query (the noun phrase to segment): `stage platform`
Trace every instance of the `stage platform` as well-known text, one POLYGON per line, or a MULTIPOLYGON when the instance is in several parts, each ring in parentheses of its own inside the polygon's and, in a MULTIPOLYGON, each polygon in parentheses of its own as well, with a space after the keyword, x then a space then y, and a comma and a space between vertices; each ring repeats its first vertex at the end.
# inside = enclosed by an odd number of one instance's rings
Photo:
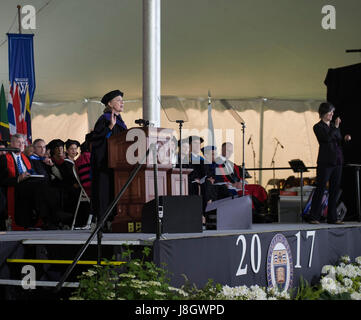
MULTIPOLYGON (((199 287, 204 286, 209 279, 222 284, 231 286, 252 285, 268 286, 275 277, 273 273, 283 263, 286 272, 283 276, 286 284, 292 287, 297 286, 300 276, 312 283, 318 281, 323 265, 336 263, 341 255, 348 255, 353 259, 361 254, 361 222, 345 222, 345 225, 333 225, 325 223, 314 225, 303 223, 290 224, 286 223, 253 224, 250 229, 240 230, 206 230, 201 233, 194 233, 162 234, 158 241, 155 234, 135 233, 103 233, 102 244, 104 256, 118 252, 125 244, 134 247, 152 246, 153 252, 153 261, 159 265, 164 264, 171 277, 171 284, 178 287, 184 284, 184 275, 193 283, 199 287), (282 252, 282 259, 274 263, 275 253, 282 252)), ((37 258, 46 256, 44 250, 49 253, 52 247, 60 256, 56 258, 61 259, 61 251, 71 247, 71 257, 67 252, 67 259, 74 258, 81 245, 89 238, 91 231, 79 230, 58 230, 54 231, 6 231, 0 232, 0 278, 4 280, 8 275, 14 277, 13 265, 9 264, 6 259, 15 257, 19 259, 28 257, 27 248, 31 248, 36 254, 37 258)), ((88 250, 96 252, 97 239, 95 237, 88 250)))
MULTIPOLYGON (((281 232, 293 230, 313 230, 356 227, 361 227, 361 222, 345 222, 345 225, 335 225, 324 223, 317 225, 313 225, 306 223, 276 223, 254 224, 250 229, 228 230, 205 230, 201 233, 165 233, 161 235, 161 240, 169 240, 195 238, 212 237, 235 235, 240 234, 274 232, 281 232)), ((36 244, 40 243, 59 244, 84 244, 92 232, 88 230, 53 230, 49 231, 39 230, 33 230, 31 231, 0 231, 0 242, 13 241, 20 241, 26 244, 36 244)), ((142 245, 152 243, 156 238, 156 234, 146 233, 103 233, 102 242, 103 245, 118 245, 127 244, 142 245)), ((92 240, 92 244, 97 244, 96 240, 92 240)))

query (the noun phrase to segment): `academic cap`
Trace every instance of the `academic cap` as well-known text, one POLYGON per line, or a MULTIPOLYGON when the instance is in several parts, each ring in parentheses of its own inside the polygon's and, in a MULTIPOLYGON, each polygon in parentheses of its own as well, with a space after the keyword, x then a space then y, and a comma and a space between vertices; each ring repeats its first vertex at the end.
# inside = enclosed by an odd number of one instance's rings
POLYGON ((74 144, 78 146, 76 147, 80 147, 80 143, 76 140, 74 140, 68 139, 65 143, 66 149, 67 149, 72 145, 74 144))
POLYGON ((104 95, 102 99, 101 98, 101 103, 103 103, 106 107, 108 103, 108 102, 112 100, 114 98, 118 96, 124 97, 123 96, 123 92, 122 92, 119 90, 113 90, 104 95))
POLYGON ((64 141, 63 141, 60 139, 54 139, 50 141, 47 146, 48 149, 53 150, 57 147, 62 147, 60 146, 64 147, 64 141))

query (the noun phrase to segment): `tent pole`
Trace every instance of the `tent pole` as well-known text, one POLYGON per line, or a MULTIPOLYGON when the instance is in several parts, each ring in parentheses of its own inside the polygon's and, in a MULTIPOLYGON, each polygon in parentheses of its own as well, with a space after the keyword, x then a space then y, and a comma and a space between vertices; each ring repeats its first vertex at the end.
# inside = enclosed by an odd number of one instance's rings
POLYGON ((160 45, 161 39, 160 32, 161 26, 160 22, 161 14, 161 0, 143 0, 143 119, 149 120, 151 126, 160 127, 160 104, 161 70, 160 57, 161 49, 160 45))
MULTIPOLYGON (((264 121, 264 101, 262 98, 261 102, 260 119, 260 124, 259 143, 259 168, 262 168, 263 158, 263 139, 264 121)), ((259 182, 258 180, 259 185, 262 185, 262 170, 260 170, 259 173, 259 182)))

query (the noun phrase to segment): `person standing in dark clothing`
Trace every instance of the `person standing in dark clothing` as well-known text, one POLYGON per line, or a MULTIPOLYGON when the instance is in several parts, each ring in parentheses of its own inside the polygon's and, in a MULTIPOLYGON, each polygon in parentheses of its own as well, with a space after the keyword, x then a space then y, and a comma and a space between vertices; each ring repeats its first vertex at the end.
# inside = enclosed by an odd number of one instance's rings
MULTIPOLYGON (((98 119, 92 132, 90 143, 92 147, 91 158, 92 190, 92 194, 91 198, 92 204, 92 208, 98 219, 99 220, 104 215, 107 208, 114 198, 114 178, 113 169, 108 167, 108 138, 128 129, 120 114, 124 110, 123 91, 115 90, 104 95, 101 101, 105 106, 104 112, 98 119)), ((111 220, 114 218, 114 214, 108 218, 111 220)))
POLYGON ((334 114, 335 108, 331 103, 325 102, 319 106, 319 115, 321 120, 314 125, 313 129, 319 144, 319 149, 317 163, 316 188, 312 200, 310 214, 308 222, 312 224, 319 224, 322 209, 321 204, 327 182, 329 182, 329 194, 328 205, 327 222, 331 224, 343 224, 343 222, 337 219, 336 204, 337 206, 337 195, 339 191, 342 171, 343 157, 341 146, 342 140, 346 141, 346 142, 351 140, 351 135, 346 135, 343 140, 339 127, 341 122, 341 118, 337 117, 334 122, 331 122, 334 114))

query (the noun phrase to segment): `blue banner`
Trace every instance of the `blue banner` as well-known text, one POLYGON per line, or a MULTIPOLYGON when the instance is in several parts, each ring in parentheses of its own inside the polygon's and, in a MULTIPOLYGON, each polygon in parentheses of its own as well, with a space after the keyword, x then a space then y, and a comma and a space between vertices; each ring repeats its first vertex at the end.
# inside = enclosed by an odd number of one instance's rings
POLYGON ((35 79, 33 40, 33 34, 8 34, 9 78, 11 99, 9 99, 8 110, 9 125, 11 134, 17 133, 21 133, 27 136, 28 143, 32 143, 31 126, 31 107, 36 86, 35 79))

